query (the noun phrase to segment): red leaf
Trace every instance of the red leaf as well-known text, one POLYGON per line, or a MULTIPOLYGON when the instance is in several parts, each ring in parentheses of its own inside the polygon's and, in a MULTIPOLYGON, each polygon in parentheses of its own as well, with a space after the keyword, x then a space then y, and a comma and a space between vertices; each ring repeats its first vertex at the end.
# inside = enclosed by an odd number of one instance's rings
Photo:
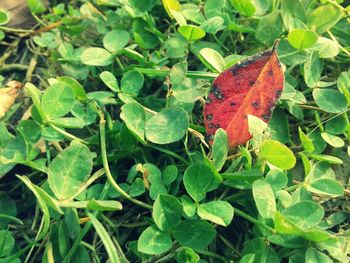
POLYGON ((222 128, 227 132, 228 136, 229 146, 232 147, 245 143, 251 138, 251 134, 249 133, 247 115, 253 115, 268 123, 272 115, 273 110, 283 90, 284 84, 284 75, 275 50, 276 45, 272 49, 257 54, 234 65, 220 74, 214 81, 204 108, 204 121, 209 141, 212 142, 215 132, 218 128, 222 128))

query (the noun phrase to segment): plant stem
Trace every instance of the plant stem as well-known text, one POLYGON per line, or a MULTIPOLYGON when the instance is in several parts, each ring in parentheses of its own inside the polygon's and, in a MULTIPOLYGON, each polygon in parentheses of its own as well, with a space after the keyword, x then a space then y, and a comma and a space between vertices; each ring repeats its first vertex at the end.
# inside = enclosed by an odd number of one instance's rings
POLYGON ((106 144, 106 135, 105 128, 106 122, 104 118, 103 112, 99 112, 100 116, 100 139, 101 151, 103 166, 105 170, 106 175, 109 182, 115 189, 118 192, 125 198, 131 202, 144 208, 148 209, 152 209, 152 206, 148 204, 133 198, 122 189, 115 181, 110 171, 107 157, 106 144))
POLYGON ((188 165, 191 163, 185 159, 181 156, 177 154, 176 153, 166 149, 160 147, 155 145, 147 144, 148 147, 149 145, 149 147, 157 150, 164 153, 169 155, 181 161, 187 165, 188 165))
POLYGON ((49 124, 50 126, 57 131, 66 137, 73 140, 77 140, 82 143, 87 144, 88 144, 88 142, 75 136, 76 135, 73 135, 58 127, 50 123, 49 124))
POLYGON ((101 168, 92 175, 86 182, 82 184, 78 190, 71 196, 61 201, 60 203, 63 204, 68 201, 70 201, 72 200, 82 192, 96 180, 104 174, 105 172, 104 168, 101 168))
POLYGON ((254 218, 248 214, 239 209, 234 207, 234 209, 235 213, 249 221, 267 230, 272 232, 273 233, 277 232, 272 228, 258 220, 254 218))
POLYGON ((198 252, 200 254, 215 258, 222 260, 224 262, 228 262, 228 258, 226 258, 216 253, 209 251, 200 250, 196 250, 196 252, 198 252))
MULTIPOLYGON (((142 68, 136 67, 135 70, 139 71, 139 72, 147 75, 152 76, 164 77, 169 75, 170 74, 170 70, 151 69, 147 68, 142 68)), ((195 71, 187 71, 186 76, 186 77, 190 78, 194 78, 211 79, 215 78, 219 75, 216 73, 205 72, 195 71)))
MULTIPOLYGON (((76 238, 71 248, 64 259, 63 259, 62 263, 66 263, 69 262, 70 259, 80 244, 81 244, 82 240, 87 233, 88 233, 92 226, 92 224, 90 220, 89 222, 87 222, 82 230, 76 238)), ((99 197, 100 200, 104 200, 106 197, 108 193, 110 186, 109 182, 107 181, 106 181, 103 189, 102 192, 99 197)), ((100 211, 96 211, 92 214, 97 217, 102 212, 100 211)))

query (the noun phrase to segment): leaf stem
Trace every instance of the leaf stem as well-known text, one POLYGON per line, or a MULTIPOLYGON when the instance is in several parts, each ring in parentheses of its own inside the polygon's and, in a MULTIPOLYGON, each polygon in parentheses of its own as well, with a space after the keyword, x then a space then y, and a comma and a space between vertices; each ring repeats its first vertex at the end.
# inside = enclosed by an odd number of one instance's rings
POLYGON ((65 136, 66 137, 73 140, 77 140, 82 143, 84 144, 88 144, 88 142, 75 136, 76 135, 73 135, 58 127, 50 123, 49 124, 50 126, 58 132, 65 136))
POLYGON ((104 174, 105 172, 104 168, 101 168, 92 175, 86 182, 82 184, 78 190, 71 196, 65 199, 60 201, 60 204, 63 205, 64 203, 72 200, 82 192, 90 185, 96 180, 104 174))
POLYGON ((100 110, 99 112, 100 118, 100 139, 101 151, 103 166, 105 170, 106 175, 109 182, 112 186, 118 192, 125 198, 131 202, 144 208, 148 209, 152 209, 152 206, 148 204, 133 198, 122 189, 115 181, 110 171, 110 170, 107 157, 106 144, 106 135, 105 128, 106 122, 103 114, 100 110))
POLYGON ((174 152, 155 145, 149 144, 147 144, 147 146, 154 149, 169 155, 181 161, 187 165, 191 164, 190 163, 190 162, 185 159, 181 156, 174 152))
POLYGON ((223 261, 223 262, 227 262, 228 260, 228 258, 222 256, 216 253, 210 251, 200 250, 196 250, 196 252, 198 252, 200 254, 211 257, 219 259, 223 261))
MULTIPOLYGON (((92 226, 92 222, 90 221, 88 221, 78 235, 75 240, 71 248, 64 259, 63 259, 62 263, 66 263, 69 262, 70 259, 80 244, 81 244, 82 240, 87 233, 88 233, 92 226)), ((110 187, 110 184, 107 180, 104 185, 103 189, 98 199, 100 200, 104 200, 106 197, 109 191, 110 187)), ((93 213, 97 218, 101 213, 101 211, 94 211, 93 213)))
MULTIPOLYGON (((160 77, 164 77, 169 75, 170 74, 170 70, 153 69, 136 67, 137 68, 133 68, 141 73, 151 76, 160 77)), ((219 75, 216 73, 205 72, 195 71, 187 71, 186 76, 186 77, 190 78, 194 78, 211 79, 215 78, 219 75)))
POLYGON ((234 208, 234 212, 240 216, 253 223, 273 233, 277 232, 272 228, 258 220, 246 213, 239 209, 235 207, 234 208))

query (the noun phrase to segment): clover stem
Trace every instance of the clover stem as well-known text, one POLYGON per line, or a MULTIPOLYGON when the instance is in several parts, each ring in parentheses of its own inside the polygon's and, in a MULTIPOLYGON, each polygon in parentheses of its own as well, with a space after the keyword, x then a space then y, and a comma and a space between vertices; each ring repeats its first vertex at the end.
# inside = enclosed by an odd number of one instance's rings
POLYGON ((165 149, 161 147, 159 147, 155 145, 147 144, 147 146, 154 149, 167 154, 183 162, 184 164, 188 165, 190 164, 189 161, 188 161, 181 156, 174 152, 167 149, 165 149))
POLYGON ((148 204, 133 198, 122 189, 115 181, 110 171, 110 170, 107 157, 106 144, 106 134, 105 129, 106 121, 105 121, 103 113, 99 110, 100 120, 100 139, 101 151, 103 166, 105 170, 106 175, 109 182, 112 186, 118 192, 125 198, 131 202, 144 208, 148 209, 152 209, 152 206, 148 204))
POLYGON ((272 228, 260 221, 251 216, 250 215, 235 207, 234 208, 234 212, 245 219, 265 229, 274 233, 276 232, 275 229, 272 228))
MULTIPOLYGON (((141 73, 151 76, 161 77, 165 77, 170 75, 170 70, 166 70, 154 69, 144 68, 136 67, 135 70, 141 73)), ((205 72, 195 71, 187 71, 186 76, 186 77, 191 78, 214 79, 219 75, 216 73, 205 72)))
POLYGON ((58 127, 50 123, 49 124, 50 126, 58 132, 65 136, 66 137, 73 140, 77 140, 82 143, 84 144, 88 144, 88 142, 75 136, 76 135, 73 135, 58 127))

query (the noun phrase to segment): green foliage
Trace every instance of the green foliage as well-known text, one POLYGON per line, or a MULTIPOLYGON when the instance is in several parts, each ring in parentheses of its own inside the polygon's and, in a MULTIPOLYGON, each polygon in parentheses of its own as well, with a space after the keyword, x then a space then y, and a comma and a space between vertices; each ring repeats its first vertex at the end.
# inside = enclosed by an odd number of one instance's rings
POLYGON ((270 0, 207 0, 203 1, 149 0, 46 1, 28 0, 28 6, 39 25, 25 29, 14 26, 13 11, 0 9, 0 205, 0 262, 178 262, 182 263, 211 262, 291 262, 349 262, 348 192, 350 149, 349 144, 350 66, 349 8, 346 1, 270 0), (210 144, 206 137, 202 114, 211 84, 216 76, 245 57, 272 47, 276 40, 280 40, 276 48, 285 76, 284 90, 275 107, 269 125, 259 116, 247 115, 247 124, 252 138, 247 144, 228 149, 225 127, 218 128, 210 144))

